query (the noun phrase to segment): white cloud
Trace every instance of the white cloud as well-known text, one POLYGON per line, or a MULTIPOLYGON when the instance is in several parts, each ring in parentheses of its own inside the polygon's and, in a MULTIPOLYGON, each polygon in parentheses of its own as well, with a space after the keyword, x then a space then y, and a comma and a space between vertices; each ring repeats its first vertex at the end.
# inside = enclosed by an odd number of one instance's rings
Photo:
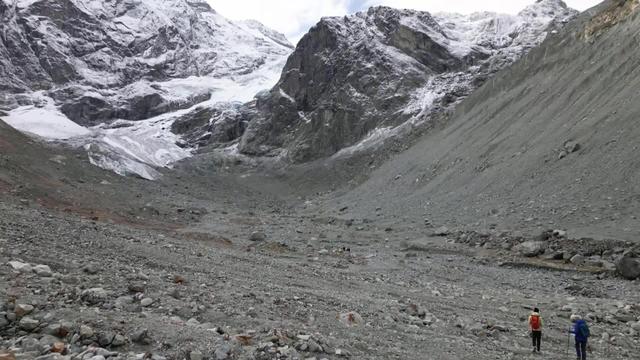
POLYGON ((239 20, 248 19, 255 19, 269 27, 285 34, 292 42, 296 42, 301 36, 323 16, 338 16, 348 14, 348 0, 208 0, 212 7, 221 14, 231 19, 239 20))
MULTIPOLYGON (((283 33, 293 42, 297 42, 304 33, 324 16, 341 16, 376 5, 384 5, 399 8, 407 8, 435 12, 445 11, 450 12, 469 13, 477 11, 489 11, 505 13, 516 13, 536 0, 390 0, 208 0, 214 9, 228 18, 237 20, 254 19, 259 21, 271 28, 283 33)), ((593 6, 602 0, 564 0, 568 5, 579 10, 584 10, 593 6)))

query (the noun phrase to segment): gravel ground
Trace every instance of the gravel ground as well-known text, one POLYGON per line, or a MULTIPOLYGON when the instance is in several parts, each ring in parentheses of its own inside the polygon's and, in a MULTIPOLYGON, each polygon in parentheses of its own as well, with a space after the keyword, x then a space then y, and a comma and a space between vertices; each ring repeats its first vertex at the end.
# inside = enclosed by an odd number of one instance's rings
POLYGON ((91 346, 105 348, 103 355, 117 359, 142 358, 199 359, 298 359, 487 359, 566 358, 568 317, 575 312, 591 316, 593 357, 600 359, 631 359, 637 357, 640 308, 640 283, 579 267, 556 270, 534 266, 513 252, 460 243, 455 236, 431 237, 431 230, 356 220, 354 225, 329 216, 315 217, 289 210, 219 211, 213 206, 201 219, 179 229, 110 224, 5 200, 1 204, 0 294, 4 318, 17 317, 0 327, 1 347, 13 348, 17 358, 30 359, 48 353, 53 342, 61 341, 69 357, 98 359, 101 353, 91 346), (545 324, 543 355, 531 354, 525 319, 533 305, 541 308, 545 324), (52 273, 39 274, 11 267, 9 261, 48 266, 52 273), (23 305, 34 306, 30 313, 24 314, 23 305), (85 357, 76 356, 89 349, 96 350, 85 357))

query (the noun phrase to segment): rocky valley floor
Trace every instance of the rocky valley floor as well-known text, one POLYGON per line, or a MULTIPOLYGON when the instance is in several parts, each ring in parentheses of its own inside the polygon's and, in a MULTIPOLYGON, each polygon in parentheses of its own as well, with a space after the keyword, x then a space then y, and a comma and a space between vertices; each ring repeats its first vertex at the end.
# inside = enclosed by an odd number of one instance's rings
MULTIPOLYGON (((173 227, 141 223, 119 224, 47 209, 35 203, 5 195, 0 203, 0 349, 1 359, 391 359, 565 359, 574 356, 568 345, 569 315, 579 313, 590 319, 594 359, 635 359, 640 350, 640 281, 623 280, 606 267, 607 261, 634 245, 622 242, 610 244, 584 261, 554 260, 571 257, 583 247, 564 237, 547 239, 549 256, 523 257, 514 239, 494 230, 484 234, 456 233, 427 226, 372 219, 341 219, 339 214, 321 216, 257 196, 255 206, 236 206, 252 200, 250 195, 234 194, 246 198, 206 206, 197 217, 173 227), (532 354, 525 319, 533 306, 540 306, 545 323, 542 354, 532 354)), ((190 210, 176 208, 176 216, 190 210)))
POLYGON ((350 16, 321 19, 294 47, 281 35, 256 22, 227 21, 203 0, 36 1, 0 0, 0 257, 0 360, 80 360, 399 359, 470 360, 575 359, 569 331, 571 314, 581 314, 591 326, 591 359, 640 359, 640 169, 638 140, 640 136, 640 0, 609 0, 579 14, 560 0, 538 0, 516 16, 487 13, 433 16, 425 12, 377 7, 350 16), (526 315, 539 306, 544 322, 542 353, 532 353, 526 315))

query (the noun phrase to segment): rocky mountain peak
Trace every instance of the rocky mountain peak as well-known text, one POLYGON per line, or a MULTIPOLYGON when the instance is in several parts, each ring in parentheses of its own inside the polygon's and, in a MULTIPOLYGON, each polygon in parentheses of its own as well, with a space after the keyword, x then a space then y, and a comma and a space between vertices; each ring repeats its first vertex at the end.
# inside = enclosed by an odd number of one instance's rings
POLYGON ((544 22, 547 18, 556 19, 563 19, 563 17, 570 17, 575 15, 576 11, 572 9, 562 0, 537 0, 536 2, 524 8, 518 15, 522 17, 533 18, 537 18, 544 22))
POLYGON ((287 48, 293 49, 294 47, 286 37, 285 35, 267 27, 260 22, 256 20, 251 19, 249 20, 245 20, 240 23, 244 24, 247 28, 255 30, 269 39, 287 48))
POLYGON ((408 124, 424 123, 430 115, 458 102, 495 72, 511 64, 546 37, 549 23, 562 23, 576 14, 561 1, 547 0, 531 5, 517 16, 484 12, 469 15, 439 14, 379 6, 349 16, 324 18, 304 36, 287 62, 281 78, 269 97, 258 102, 261 114, 250 122, 240 142, 240 151, 249 155, 283 156, 295 162, 306 161, 330 156, 383 133, 392 133, 408 124))

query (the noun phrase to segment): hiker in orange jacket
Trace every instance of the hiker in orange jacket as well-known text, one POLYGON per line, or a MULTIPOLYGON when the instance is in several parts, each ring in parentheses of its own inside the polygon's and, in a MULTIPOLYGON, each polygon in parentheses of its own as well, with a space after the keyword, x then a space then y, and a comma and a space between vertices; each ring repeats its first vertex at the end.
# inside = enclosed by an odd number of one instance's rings
POLYGON ((533 345, 533 352, 540 352, 541 339, 542 331, 542 318, 540 315, 540 310, 536 307, 530 315, 528 319, 528 323, 533 345))

